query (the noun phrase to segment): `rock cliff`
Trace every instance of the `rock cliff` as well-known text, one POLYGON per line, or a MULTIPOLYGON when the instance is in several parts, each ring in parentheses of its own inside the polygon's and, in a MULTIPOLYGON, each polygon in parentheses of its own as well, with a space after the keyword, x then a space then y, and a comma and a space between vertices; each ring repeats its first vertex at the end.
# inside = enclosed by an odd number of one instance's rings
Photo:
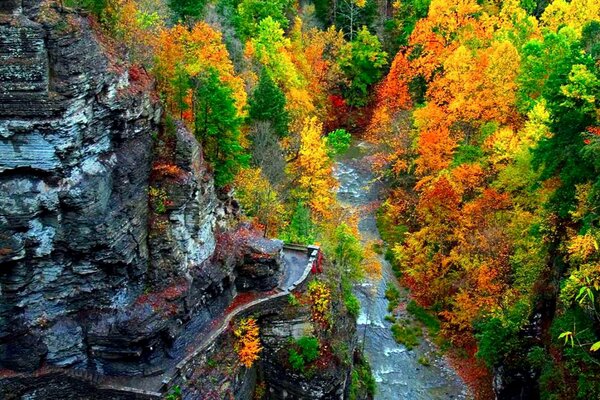
POLYGON ((120 308, 132 301, 142 289, 149 258, 147 242, 147 189, 151 163, 151 133, 157 129, 160 111, 149 90, 147 75, 134 80, 126 66, 110 59, 101 40, 94 35, 87 19, 72 15, 59 16, 56 12, 39 6, 38 1, 4 2, 0 23, 0 190, 0 285, 2 296, 0 312, 0 365, 16 370, 33 370, 45 363, 62 366, 84 363, 90 358, 86 340, 90 310, 120 308))

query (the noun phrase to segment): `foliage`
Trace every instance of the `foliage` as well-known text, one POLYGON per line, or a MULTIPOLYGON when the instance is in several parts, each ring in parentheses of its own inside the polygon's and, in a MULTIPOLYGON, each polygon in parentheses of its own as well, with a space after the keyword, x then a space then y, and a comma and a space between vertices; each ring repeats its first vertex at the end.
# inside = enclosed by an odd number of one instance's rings
POLYGON ((437 335, 439 333, 441 324, 439 319, 434 315, 423 307, 419 306, 413 299, 407 305, 406 310, 410 313, 427 328, 428 332, 433 335, 437 335))
POLYGON ((259 337, 259 328, 255 319, 251 317, 240 320, 236 325, 233 332, 237 340, 235 345, 235 349, 238 354, 240 361, 246 368, 250 368, 259 357, 259 354, 262 349, 259 337))
POLYGON ((350 145, 351 139, 351 134, 343 129, 338 129, 331 132, 326 136, 325 141, 327 147, 327 151, 330 158, 333 158, 334 156, 342 154, 347 151, 350 145))
POLYGON ((276 237, 281 229, 285 218, 285 209, 276 192, 272 187, 268 180, 262 175, 262 171, 257 168, 248 168, 240 171, 233 182, 236 189, 236 198, 247 216, 254 218, 258 225, 262 226, 266 237, 276 237))
POLYGON ((238 31, 243 38, 254 37, 258 31, 260 22, 266 18, 271 18, 283 28, 287 27, 289 22, 285 15, 286 11, 290 4, 290 0, 242 0, 238 2, 237 11, 237 19, 238 31))
POLYGON ((196 18, 200 17, 208 1, 209 0, 169 0, 169 6, 173 11, 178 18, 182 20, 186 20, 188 18, 196 18))
POLYGON ((315 337, 303 336, 294 342, 292 347, 289 348, 288 353, 288 359, 293 369, 304 373, 305 366, 316 360, 319 356, 319 340, 315 337))
POLYGON ((388 301, 388 311, 391 312, 397 308, 399 304, 401 296, 400 292, 396 286, 392 283, 388 282, 384 295, 385 297, 388 301))
POLYGON ((231 182, 241 167, 247 166, 249 158, 240 142, 240 128, 241 122, 236 109, 232 89, 222 83, 216 71, 211 69, 206 73, 202 74, 195 79, 194 104, 194 133, 203 146, 205 156, 215 169, 215 182, 217 186, 223 186, 231 182))
POLYGON ((312 320, 324 327, 329 327, 331 320, 331 291, 326 284, 320 281, 313 280, 309 283, 307 291, 311 310, 312 320))
POLYGON ((263 68, 258 84, 249 100, 249 117, 255 121, 269 121, 275 133, 280 137, 288 136, 288 129, 289 115, 285 108, 286 104, 285 96, 269 75, 267 71, 263 68))
POLYGON ((422 336, 422 332, 420 328, 411 324, 407 322, 402 321, 398 321, 393 324, 391 328, 393 337, 396 342, 405 346, 407 350, 411 350, 419 344, 419 337, 422 336))
POLYGON ((348 396, 350 400, 356 400, 362 398, 372 398, 375 394, 377 385, 370 366, 367 360, 361 355, 355 362, 352 369, 350 387, 348 396))
POLYGON ((150 187, 148 193, 150 202, 153 206, 154 212, 158 214, 165 214, 167 210, 167 206, 170 204, 170 200, 168 198, 168 193, 164 188, 150 187))
POLYGON ((337 182, 332 176, 332 162, 327 153, 326 143, 321 136, 322 126, 315 118, 307 118, 303 129, 300 135, 301 142, 298 156, 293 166, 293 171, 297 178, 299 193, 305 200, 311 211, 317 216, 323 218, 327 218, 332 216, 332 208, 335 202, 335 195, 334 190, 337 186, 337 182))
POLYGON ((310 213, 307 207, 305 207, 303 203, 298 202, 292 214, 290 222, 280 235, 281 239, 287 242, 307 245, 313 243, 316 236, 315 227, 310 217, 310 213))
POLYGON ((366 104, 368 96, 368 88, 379 80, 382 75, 383 69, 387 62, 387 54, 383 50, 380 42, 377 36, 371 34, 364 25, 358 32, 356 38, 342 47, 340 57, 338 62, 350 82, 346 96, 348 100, 349 104, 358 106, 366 104))
POLYGON ((176 386, 171 387, 168 393, 165 398, 165 400, 181 400, 182 398, 182 394, 181 387, 178 385, 174 385, 176 386))
POLYGON ((324 244, 325 251, 341 272, 343 277, 351 281, 358 281, 364 277, 364 271, 362 267, 362 263, 364 259, 364 250, 357 236, 357 234, 347 223, 343 222, 333 230, 331 237, 324 244))
POLYGON ((342 278, 341 287, 342 285, 342 293, 344 304, 350 316, 354 318, 358 318, 360 311, 360 302, 357 297, 353 294, 351 282, 346 278, 342 278))

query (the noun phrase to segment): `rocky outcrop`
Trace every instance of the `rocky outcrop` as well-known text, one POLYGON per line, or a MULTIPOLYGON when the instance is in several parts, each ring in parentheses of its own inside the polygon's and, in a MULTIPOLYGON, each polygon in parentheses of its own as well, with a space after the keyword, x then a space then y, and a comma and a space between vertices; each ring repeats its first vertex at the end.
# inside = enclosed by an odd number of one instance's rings
POLYGON ((240 291, 254 289, 254 290, 267 291, 275 288, 279 283, 283 274, 283 262, 282 258, 283 242, 265 239, 260 237, 251 237, 245 244, 243 261, 237 268, 236 286, 240 291))
MULTIPOLYGON (((117 45, 101 35, 89 19, 38 0, 9 0, 0 3, 0 254, 0 398, 82 398, 157 398, 162 382, 176 375, 182 380, 199 374, 202 382, 207 357, 176 374, 178 364, 209 335, 231 306, 238 291, 267 291, 299 281, 297 276, 283 274, 282 242, 267 240, 245 225, 230 229, 239 209, 229 191, 216 192, 210 170, 204 162, 200 145, 182 124, 164 124, 151 79, 142 68, 129 65, 117 45)), ((298 398, 338 398, 344 394, 349 365, 328 369, 318 380, 287 373, 279 357, 279 343, 298 335, 309 314, 286 318, 287 291, 274 301, 252 310, 265 328, 265 360, 257 368, 245 370, 230 356, 235 373, 219 375, 215 393, 227 392, 240 399, 251 399, 258 375, 262 375, 279 399, 286 390, 298 398), (298 379, 301 392, 291 390, 298 379)), ((354 328, 344 315, 342 340, 353 340, 354 328)), ((269 294, 245 293, 251 297, 269 294)))
POLYGON ((317 364, 311 373, 310 368, 302 372, 293 370, 288 362, 290 342, 299 339, 303 336, 310 336, 314 334, 309 311, 301 308, 291 312, 281 312, 268 316, 261 320, 261 341, 264 347, 260 366, 261 372, 269 392, 268 398, 273 400, 336 399, 344 399, 349 385, 349 379, 352 366, 352 354, 356 345, 356 322, 339 307, 334 313, 333 324, 331 331, 320 337, 321 352, 317 364))

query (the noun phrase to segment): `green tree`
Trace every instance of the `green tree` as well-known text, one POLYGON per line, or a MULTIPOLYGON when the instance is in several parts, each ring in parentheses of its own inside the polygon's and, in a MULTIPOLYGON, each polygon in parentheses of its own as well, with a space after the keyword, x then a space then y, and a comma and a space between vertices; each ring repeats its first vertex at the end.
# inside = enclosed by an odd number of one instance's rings
POLYGON ((289 0, 242 0, 238 5, 237 9, 238 13, 237 20, 238 31, 242 38, 247 38, 252 37, 257 33, 260 22, 265 18, 270 17, 279 24, 282 28, 286 28, 289 24, 286 13, 291 3, 289 0))
POLYGON ((183 20, 190 18, 194 19, 199 18, 202 14, 207 3, 207 0, 169 0, 169 6, 172 10, 178 19, 183 20))
MULTIPOLYGON (((552 135, 541 139, 534 153, 533 166, 541 169, 541 179, 560 177, 561 185, 556 191, 550 202, 550 207, 562 217, 568 218, 575 205, 576 185, 590 181, 599 185, 597 181, 598 171, 592 159, 583 156, 586 145, 582 136, 588 127, 597 126, 597 111, 600 107, 599 86, 599 72, 593 58, 587 53, 571 28, 563 28, 559 32, 545 35, 543 41, 532 41, 524 47, 525 61, 521 71, 522 94, 534 99, 543 98, 551 115, 550 128, 552 135)), ((528 107, 532 107, 529 101, 520 102, 528 107)))
POLYGON ((289 224, 286 228, 281 237, 284 241, 293 243, 304 244, 312 244, 315 239, 315 227, 310 218, 310 211, 304 204, 299 202, 294 210, 289 224))
POLYGON ((288 132, 289 115, 285 108, 286 104, 286 99, 284 93, 273 80, 267 71, 263 67, 258 84, 249 101, 249 117, 255 121, 259 121, 270 122, 275 133, 280 137, 287 136, 288 132))
POLYGON ((327 250, 342 273, 342 279, 348 279, 351 281, 357 281, 363 278, 364 273, 362 269, 361 264, 364 258, 364 252, 361 243, 351 229, 345 222, 336 227, 330 240, 326 245, 327 250))
POLYGON ((327 151, 330 158, 343 153, 347 151, 350 145, 351 139, 351 134, 343 129, 337 129, 331 132, 326 136, 325 141, 327 147, 327 151))
POLYGON ((196 78, 195 90, 193 103, 195 119, 194 129, 195 135, 203 145, 204 152, 208 160, 215 169, 215 182, 217 186, 223 186, 231 182, 240 168, 248 165, 249 158, 240 142, 240 133, 241 119, 238 115, 231 89, 220 81, 218 72, 213 69, 210 69, 196 78))
POLYGON ((382 50, 382 46, 377 36, 371 34, 367 28, 363 26, 356 36, 355 40, 346 44, 342 47, 340 57, 338 61, 340 66, 350 82, 347 93, 348 102, 353 105, 360 106, 365 105, 367 101, 369 87, 375 83, 381 78, 384 66, 387 64, 387 53, 382 50))

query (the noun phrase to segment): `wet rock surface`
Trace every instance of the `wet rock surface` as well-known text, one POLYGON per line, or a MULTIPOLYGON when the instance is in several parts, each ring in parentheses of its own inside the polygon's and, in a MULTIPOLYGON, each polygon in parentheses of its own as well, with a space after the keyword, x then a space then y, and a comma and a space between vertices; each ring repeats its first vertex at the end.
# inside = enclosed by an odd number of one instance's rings
MULTIPOLYGON (((203 160, 201 147, 183 125, 176 125, 169 159, 158 155, 152 138, 165 132, 151 78, 142 70, 127 64, 125 55, 97 31, 90 20, 74 13, 44 6, 40 0, 8 1, 0 2, 0 204, 0 398, 59 399, 155 399, 162 380, 187 355, 232 304, 238 290, 270 291, 287 280, 296 281, 298 276, 284 273, 281 242, 267 240, 245 228, 231 229, 240 209, 228 190, 216 191, 210 170, 203 160)), ((346 386, 347 370, 333 371, 313 387, 304 385, 304 398, 338 398, 346 386)), ((239 399, 251 399, 258 370, 240 370, 235 378, 220 385, 239 399)), ((279 316, 287 297, 256 311, 265 316, 279 316)), ((285 385, 294 386, 294 376, 286 376, 285 385)))
POLYGON ((261 320, 261 341, 264 347, 260 370, 268 388, 268 398, 276 400, 283 399, 344 399, 349 385, 349 378, 352 365, 349 358, 355 348, 357 339, 355 321, 340 308, 333 310, 333 316, 331 338, 321 339, 321 346, 336 348, 343 347, 347 353, 348 359, 339 359, 339 355, 330 354, 326 351, 322 352, 320 356, 325 364, 317 367, 312 373, 295 371, 290 367, 288 359, 289 342, 312 334, 312 327, 309 310, 303 309, 298 309, 292 312, 281 312, 277 314, 268 316, 261 320))

